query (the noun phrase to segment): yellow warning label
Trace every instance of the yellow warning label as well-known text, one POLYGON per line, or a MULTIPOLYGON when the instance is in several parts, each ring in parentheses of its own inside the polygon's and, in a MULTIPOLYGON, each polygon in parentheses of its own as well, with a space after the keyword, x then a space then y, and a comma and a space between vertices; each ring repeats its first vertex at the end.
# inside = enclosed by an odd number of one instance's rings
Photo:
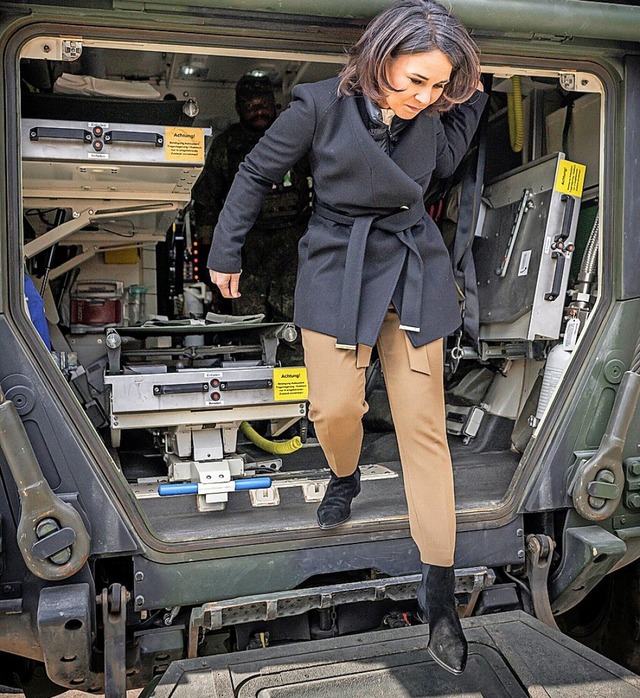
POLYGON ((273 373, 274 393, 274 399, 277 401, 291 401, 306 400, 308 396, 308 391, 307 372, 305 367, 294 367, 292 368, 275 368, 273 373))
POLYGON ((558 164, 558 169, 554 190, 580 198, 582 195, 586 170, 585 165, 565 160, 560 160, 558 164))
POLYGON ((203 162, 204 158, 204 133, 202 129, 196 128, 174 127, 167 127, 165 130, 165 155, 167 160, 187 162, 203 162))

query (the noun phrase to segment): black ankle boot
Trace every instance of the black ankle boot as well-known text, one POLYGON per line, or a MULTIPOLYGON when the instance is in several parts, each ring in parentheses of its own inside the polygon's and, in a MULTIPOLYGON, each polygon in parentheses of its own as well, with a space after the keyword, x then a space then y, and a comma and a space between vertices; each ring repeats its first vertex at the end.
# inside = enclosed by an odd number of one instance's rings
POLYGON ((344 477, 337 477, 332 473, 323 499, 317 510, 317 520, 320 528, 327 529, 335 527, 349 520, 351 513, 351 502, 360 492, 360 471, 357 467, 352 475, 344 477))
POLYGON ((439 665, 454 674, 461 674, 466 667, 468 649, 467 644, 456 609, 455 594, 455 576, 453 567, 442 567, 422 563, 422 580, 418 589, 418 603, 425 620, 429 625, 429 633, 428 652, 439 665))

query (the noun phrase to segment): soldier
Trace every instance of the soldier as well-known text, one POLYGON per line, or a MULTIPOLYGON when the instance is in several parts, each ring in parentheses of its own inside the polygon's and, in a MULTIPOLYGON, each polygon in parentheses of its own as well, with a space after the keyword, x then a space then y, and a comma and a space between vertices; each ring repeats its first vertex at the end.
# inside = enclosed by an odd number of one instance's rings
MULTIPOLYGON (((243 251, 243 288, 241 297, 234 299, 232 303, 233 313, 239 315, 264 313, 266 321, 292 320, 293 314, 293 302, 297 263, 297 244, 306 227, 310 212, 310 172, 306 162, 302 162, 285 174, 281 182, 273 183, 262 205, 259 216, 248 234, 243 251)), ((204 245, 208 245, 220 212, 240 164, 276 118, 276 104, 273 88, 268 78, 245 75, 236 84, 236 108, 240 121, 232 125, 215 138, 209 150, 204 170, 193 191, 198 234, 204 245)))

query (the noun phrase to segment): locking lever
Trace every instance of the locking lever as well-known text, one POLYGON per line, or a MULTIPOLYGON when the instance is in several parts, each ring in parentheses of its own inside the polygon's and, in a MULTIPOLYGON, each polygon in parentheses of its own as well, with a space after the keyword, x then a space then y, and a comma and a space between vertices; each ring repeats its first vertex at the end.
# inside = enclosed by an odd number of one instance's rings
POLYGON ((21 505, 21 513, 17 531, 18 545, 27 567, 37 576, 46 580, 56 580, 68 578, 80 570, 88 559, 90 548, 90 538, 80 514, 69 504, 63 501, 52 491, 43 474, 27 435, 25 428, 12 401, 7 400, 0 389, 0 446, 17 486, 21 505))

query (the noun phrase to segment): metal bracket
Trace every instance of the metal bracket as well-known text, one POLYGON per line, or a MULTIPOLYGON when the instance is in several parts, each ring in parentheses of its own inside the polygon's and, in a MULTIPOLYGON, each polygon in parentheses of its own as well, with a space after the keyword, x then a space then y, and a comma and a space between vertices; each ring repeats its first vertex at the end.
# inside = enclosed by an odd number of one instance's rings
POLYGON ((50 230, 24 245, 24 254, 26 258, 30 259, 40 252, 65 239, 87 226, 92 222, 107 218, 126 217, 134 214, 153 213, 178 210, 179 206, 177 202, 139 202, 117 201, 113 202, 101 202, 96 206, 91 206, 81 211, 74 211, 71 219, 50 230))
POLYGON ((495 274, 500 277, 505 277, 515 245, 524 217, 534 206, 532 199, 532 189, 525 188, 523 192, 509 237, 507 244, 507 248, 505 251, 499 267, 495 270, 495 274))
POLYGON ((105 698, 121 698, 126 695, 126 605, 130 599, 130 594, 125 587, 118 583, 114 583, 109 588, 105 588, 98 597, 97 601, 102 607, 102 615, 104 630, 104 684, 105 698))
POLYGON ((544 623, 554 628, 558 627, 551 608, 548 589, 548 578, 555 542, 550 537, 539 534, 532 534, 527 536, 526 561, 526 571, 529 582, 535 616, 544 623))
POLYGON ((563 556, 549 581, 548 587, 554 613, 557 616, 567 611, 583 598, 614 568, 627 552, 627 544, 616 535, 596 525, 580 526, 565 528, 562 541, 563 556))
MULTIPOLYGON (((318 503, 323 499, 329 480, 329 471, 324 469, 316 471, 295 471, 273 477, 271 488, 251 490, 249 494, 252 506, 257 507, 276 506, 280 504, 280 497, 279 490, 289 488, 301 488, 304 501, 308 503, 318 503)), ((398 477, 397 473, 382 464, 362 464, 360 468, 362 481, 394 478, 398 477)))
POLYGON ((602 89, 594 76, 587 73, 577 72, 559 72, 559 78, 560 86, 567 91, 572 92, 595 93, 600 93, 602 89))
POLYGON ((85 691, 95 691, 100 689, 101 677, 92 671, 92 638, 94 631, 94 598, 88 583, 43 587, 40 592, 36 618, 39 642, 43 655, 47 676, 56 684, 85 691))
POLYGON ((53 37, 52 36, 35 38, 27 42, 21 51, 20 58, 30 58, 60 61, 73 61, 78 59, 82 55, 83 44, 81 38, 71 38, 53 37))

